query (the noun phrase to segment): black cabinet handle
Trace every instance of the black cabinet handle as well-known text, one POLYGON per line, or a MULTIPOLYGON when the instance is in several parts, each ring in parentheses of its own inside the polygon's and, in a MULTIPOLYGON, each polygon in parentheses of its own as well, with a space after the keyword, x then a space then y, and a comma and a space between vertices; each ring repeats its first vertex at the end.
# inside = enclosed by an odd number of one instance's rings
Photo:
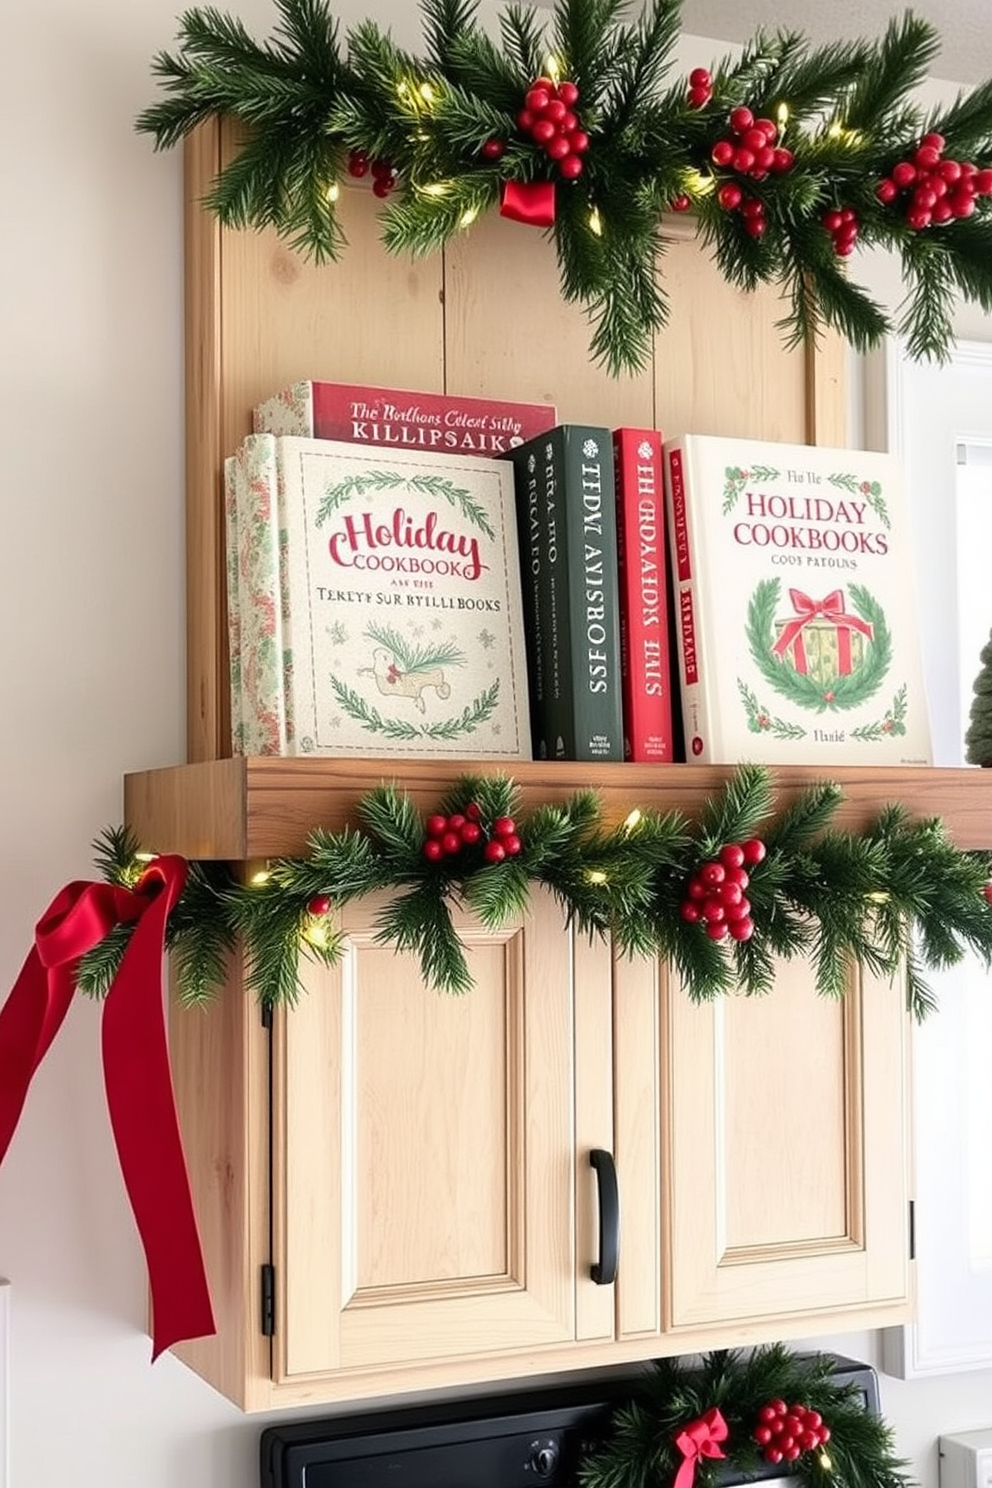
POLYGON ((597 1174, 599 1210, 599 1261, 591 1266, 590 1273, 592 1281, 599 1285, 611 1285, 616 1279, 619 1256, 620 1232, 620 1207, 616 1167, 612 1154, 605 1149, 591 1149, 589 1155, 590 1164, 597 1174))

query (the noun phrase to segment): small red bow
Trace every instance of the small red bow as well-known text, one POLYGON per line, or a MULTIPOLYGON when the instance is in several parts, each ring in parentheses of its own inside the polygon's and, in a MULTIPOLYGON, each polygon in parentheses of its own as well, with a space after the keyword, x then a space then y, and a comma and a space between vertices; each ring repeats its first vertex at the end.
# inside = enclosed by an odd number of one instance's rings
POLYGON ((728 1428, 720 1410, 714 1407, 682 1429, 675 1437, 675 1445, 684 1456, 675 1478, 673 1488, 690 1488, 694 1480, 697 1461, 700 1457, 713 1458, 724 1458, 725 1454, 718 1444, 728 1437, 728 1428))
POLYGON ((549 227, 555 223, 555 184, 550 181, 520 182, 508 181, 503 184, 501 198, 500 215, 527 225, 549 227))

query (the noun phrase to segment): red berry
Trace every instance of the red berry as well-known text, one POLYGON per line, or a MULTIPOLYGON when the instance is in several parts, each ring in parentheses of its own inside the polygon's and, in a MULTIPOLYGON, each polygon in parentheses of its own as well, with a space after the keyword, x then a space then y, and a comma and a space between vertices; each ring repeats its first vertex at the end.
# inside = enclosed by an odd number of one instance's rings
POLYGON ((485 141, 480 151, 485 159, 494 160, 501 158, 505 152, 506 147, 504 142, 495 138, 485 141))
POLYGON ((914 162, 920 169, 931 170, 940 163, 940 152, 931 145, 921 145, 914 153, 914 162))
POLYGON ((500 839, 500 840, 507 856, 514 856, 519 854, 522 848, 522 843, 520 838, 515 834, 508 834, 500 839))
POLYGON ((540 118, 532 125, 531 136, 535 143, 542 145, 546 144, 556 135, 556 127, 548 118, 540 118))
POLYGON ((727 938, 728 930, 726 924, 718 921, 711 921, 706 924, 706 933, 709 938, 715 940, 721 940, 727 938))
POLYGON ((875 189, 875 193, 878 200, 884 204, 888 204, 892 202, 898 194, 898 188, 894 180, 890 178, 883 178, 878 184, 875 189))
POLYGON ((822 1417, 820 1413, 814 1410, 806 1410, 804 1418, 804 1425, 811 1430, 817 1430, 822 1424, 822 1417))
POLYGON ((687 893, 689 898, 695 900, 701 900, 707 897, 708 893, 708 889, 698 876, 693 876, 689 881, 687 887, 687 893))
POLYGON ((923 209, 914 207, 907 212, 906 217, 906 221, 909 226, 915 230, 923 230, 930 225, 931 217, 930 212, 923 209))
POLYGON ((791 168, 794 162, 795 157, 792 151, 783 147, 776 147, 774 151, 774 158, 771 168, 774 173, 783 173, 791 168))
POLYGON ((717 891, 721 902, 726 908, 738 905, 743 901, 743 891, 737 883, 723 882, 717 891))
POLYGON ((853 252, 856 244, 852 238, 836 239, 834 245, 834 251, 837 256, 850 256, 853 252))
POLYGON ((802 1432, 799 1440, 799 1444, 803 1451, 807 1451, 811 1450, 819 1444, 819 1439, 818 1435, 815 1431, 807 1429, 802 1432))
POLYGON ((712 81, 711 74, 705 68, 694 68, 689 75, 689 83, 692 88, 707 88, 711 86, 712 81))
POLYGON ((523 109, 518 114, 516 118, 517 125, 520 131, 526 133, 530 132, 534 123, 534 115, 528 109, 523 109))
POLYGON ((973 179, 976 193, 983 195, 992 193, 992 169, 984 168, 977 171, 972 178, 973 179))
POLYGON ((576 114, 570 110, 566 110, 558 120, 558 127, 561 133, 567 135, 571 134, 578 126, 579 121, 576 114))
POLYGON ((801 1448, 794 1441, 788 1447, 783 1449, 783 1460, 790 1462, 795 1461, 801 1453, 801 1448))
POLYGON ((466 845, 473 845, 479 841, 482 835, 482 830, 481 826, 478 822, 470 821, 466 821, 460 830, 461 841, 466 845))
POLYGON ((426 821, 426 830, 431 837, 438 838, 442 836, 448 825, 447 818, 439 814, 435 814, 428 817, 426 821))
POLYGON ((484 856, 489 863, 497 863, 503 861, 507 855, 504 847, 501 842, 494 839, 486 843, 484 850, 484 856))
POLYGON ((466 817, 461 813, 454 813, 448 817, 446 825, 449 830, 458 832, 463 827, 466 821, 466 817))
POLYGON ((763 217, 753 216, 745 219, 744 224, 746 232, 754 238, 762 237, 767 229, 767 223, 763 217))
POLYGON ((754 117, 751 110, 744 106, 733 108, 730 114, 729 119, 730 126, 734 133, 741 135, 752 127, 754 123, 754 117))
POLYGON ((392 192, 394 185, 394 181, 389 178, 383 177, 374 180, 372 188, 374 195, 380 198, 385 198, 392 192))
POLYGON ((937 194, 927 185, 918 185, 913 192, 912 201, 914 208, 929 212, 937 202, 937 194))
POLYGON ((943 224, 950 220, 955 215, 949 201, 945 199, 936 202, 932 210, 932 221, 936 224, 943 224))
POLYGON ((685 212, 691 210, 692 203, 689 197, 685 194, 680 194, 673 199, 670 204, 670 209, 674 212, 685 212))
POLYGON ((548 120, 556 124, 560 125, 567 111, 564 103, 558 98, 553 98, 548 102, 543 111, 543 117, 548 120))
POLYGON ((933 148, 937 151, 938 155, 943 152, 946 144, 945 138, 937 132, 925 134, 920 142, 921 146, 933 148))
POLYGON ((765 1423, 777 1421, 778 1412, 774 1404, 768 1404, 760 1408, 759 1413, 759 1420, 765 1423))
POLYGON ((944 180, 950 183, 955 183, 961 178, 962 172, 962 168, 960 163, 951 159, 941 161, 938 167, 940 177, 944 180))
POLYGON ((347 167, 350 175, 356 178, 363 178, 369 170, 369 160, 366 153, 358 150, 350 152, 347 167))
POLYGON ((443 850, 446 855, 454 855, 459 851, 462 845, 462 839, 458 832, 451 830, 444 833, 440 840, 443 850))
POLYGON ((732 921, 746 918, 750 915, 751 906, 750 901, 744 895, 736 904, 727 904, 725 907, 725 916, 728 921, 732 921))
POLYGON ((691 87, 688 92, 688 102, 690 107, 698 109, 706 105, 710 100, 712 96, 712 89, 708 87, 691 87))
POLYGON ((747 174, 755 164, 754 152, 746 147, 742 146, 735 150, 732 163, 735 170, 742 174, 747 174))
POLYGON ((765 858, 767 850, 764 843, 760 839, 752 838, 741 844, 745 863, 751 865, 759 863, 765 858))
POLYGON ((571 148, 568 140, 565 136, 558 134, 548 141, 545 147, 545 151, 549 158, 556 160, 560 160, 571 153, 571 148))
POLYGON ((842 224, 842 217, 839 210, 833 209, 824 213, 821 219, 822 226, 829 232, 835 233, 842 224))
POLYGON ((749 876, 747 872, 743 867, 739 868, 732 868, 728 867, 726 871, 725 882, 738 884, 743 889, 747 889, 749 882, 749 876))
POLYGON ((572 81, 564 81, 558 85, 558 96, 567 108, 572 108, 578 100, 579 96, 579 89, 572 81))
POLYGON ((428 838, 423 845, 423 855, 430 861, 438 861, 445 855, 445 851, 441 841, 436 838, 428 838))
POLYGON ((542 114, 546 111, 551 100, 550 91, 546 88, 535 84, 527 92, 524 100, 525 108, 534 115, 542 114))
POLYGON ((820 1427, 818 1433, 820 1445, 825 1445, 831 1438, 831 1433, 830 1428, 824 1425, 820 1427))
POLYGON ((783 1455, 781 1451, 774 1447, 767 1447, 764 1454, 766 1460, 771 1464, 777 1464, 782 1461, 783 1455))
POLYGON ((787 1412, 787 1406, 785 1401, 776 1397, 769 1404, 777 1416, 784 1416, 787 1412))
POLYGON ((727 921, 730 936, 737 941, 742 942, 749 940, 755 931, 753 921, 746 916, 741 918, 727 921))
POLYGON ((897 186, 901 189, 913 184, 917 177, 917 169, 910 161, 900 161, 893 168, 891 176, 897 186))
POLYGON ((586 131, 579 129, 575 129, 567 136, 569 145, 572 153, 576 155, 580 155, 586 152, 589 146, 589 137, 586 131))
POLYGON ((721 207, 729 211, 736 209, 739 205, 743 194, 740 187, 731 181, 722 185, 718 193, 718 200, 721 207))
POLYGON ((582 174, 584 168, 582 158, 577 153, 570 153, 559 162, 558 168, 562 176, 568 179, 574 179, 582 174))
POLYGON ((689 899, 682 901, 680 907, 680 915, 684 922, 691 923, 697 923, 700 918, 700 911, 698 905, 693 901, 689 899))
POLYGON ((464 809, 464 813, 467 819, 474 822, 480 821, 482 816, 482 811, 477 802, 469 802, 464 809))
POLYGON ((738 843, 728 843, 721 847, 719 857, 725 868, 739 868, 744 862, 743 848, 738 843))
POLYGON ((755 151, 754 172, 767 172, 774 169, 777 151, 767 144, 755 151))
POLYGON ((728 140, 718 140, 711 149, 711 159, 715 165, 722 168, 730 164, 734 157, 735 152, 733 144, 728 140))
POLYGON ((321 916, 327 914, 331 907, 332 901, 330 896, 326 894, 320 894, 313 897, 308 903, 307 907, 308 913, 314 916, 321 916))
POLYGON ((992 883, 986 883, 983 887, 983 894, 989 904, 992 905, 992 883))
POLYGON ((719 862, 713 861, 704 864, 699 871, 698 876, 701 882, 709 888, 722 884, 726 876, 726 870, 723 864, 719 862))
POLYGON ((778 126, 771 119, 765 118, 759 118, 755 121, 754 128, 762 131, 765 135, 766 143, 770 144, 774 144, 779 135, 778 126))
POLYGON ((702 918, 708 922, 715 923, 724 921, 727 917, 723 904, 715 897, 709 897, 702 903, 701 911, 702 918))
POLYGON ((516 824, 513 818, 508 816, 501 816, 494 821, 492 830, 496 837, 501 838, 516 834, 516 824))
POLYGON ((760 1445, 766 1445, 771 1441, 773 1434, 770 1427, 766 1425, 756 1427, 753 1433, 753 1440, 760 1445))
POLYGON ((744 132, 740 141, 744 147, 755 152, 765 147, 769 143, 763 127, 759 124, 755 124, 744 132))

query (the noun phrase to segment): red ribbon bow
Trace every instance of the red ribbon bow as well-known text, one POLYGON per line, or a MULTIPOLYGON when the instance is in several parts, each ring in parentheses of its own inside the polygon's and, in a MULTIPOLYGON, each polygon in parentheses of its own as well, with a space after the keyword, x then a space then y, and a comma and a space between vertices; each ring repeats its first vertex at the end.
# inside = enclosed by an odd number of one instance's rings
POLYGON ((838 640, 838 675, 847 676, 852 671, 851 650, 851 631, 856 630, 870 640, 873 636, 873 626, 856 616, 845 612, 843 589, 835 589, 818 602, 797 589, 789 589, 789 595, 797 618, 789 621, 773 647, 773 654, 782 658, 794 645, 794 662, 797 673, 808 674, 808 665, 802 633, 805 627, 818 617, 823 617, 837 628, 838 640))
POLYGON ((555 185, 550 181, 519 182, 509 181, 503 183, 501 194, 500 215, 527 225, 546 227, 553 225, 555 220, 555 185))
POLYGON ((119 924, 135 925, 113 984, 104 1002, 102 1048, 106 1096, 121 1169, 146 1257, 153 1311, 153 1359, 175 1342, 216 1332, 175 1106, 165 1027, 161 974, 166 921, 185 884, 187 865, 182 857, 163 856, 151 863, 134 890, 104 883, 72 882, 60 891, 35 927, 35 942, 0 1013, 0 1163, 9 1147, 32 1079, 60 1027, 72 1001, 79 959, 119 924))
POLYGON ((673 1488, 690 1488, 694 1480, 697 1461, 700 1457, 713 1458, 724 1458, 725 1454, 718 1444, 728 1437, 728 1427, 718 1408, 714 1407, 682 1429, 675 1437, 675 1445, 684 1456, 675 1478, 673 1488))

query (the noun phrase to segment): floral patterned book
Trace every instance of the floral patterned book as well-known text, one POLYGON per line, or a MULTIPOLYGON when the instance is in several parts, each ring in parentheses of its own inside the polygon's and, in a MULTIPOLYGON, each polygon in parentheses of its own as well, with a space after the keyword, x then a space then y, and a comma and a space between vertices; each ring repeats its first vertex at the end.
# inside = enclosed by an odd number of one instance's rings
POLYGON ((251 435, 234 456, 240 661, 238 710, 246 752, 364 757, 390 754, 512 761, 531 757, 519 566, 511 470, 505 463, 473 456, 437 456, 309 438, 251 435))
POLYGON ((923 681, 908 516, 900 467, 893 457, 876 453, 692 435, 665 441, 666 496, 675 597, 677 642, 687 758, 690 762, 923 765, 933 762, 923 681))

